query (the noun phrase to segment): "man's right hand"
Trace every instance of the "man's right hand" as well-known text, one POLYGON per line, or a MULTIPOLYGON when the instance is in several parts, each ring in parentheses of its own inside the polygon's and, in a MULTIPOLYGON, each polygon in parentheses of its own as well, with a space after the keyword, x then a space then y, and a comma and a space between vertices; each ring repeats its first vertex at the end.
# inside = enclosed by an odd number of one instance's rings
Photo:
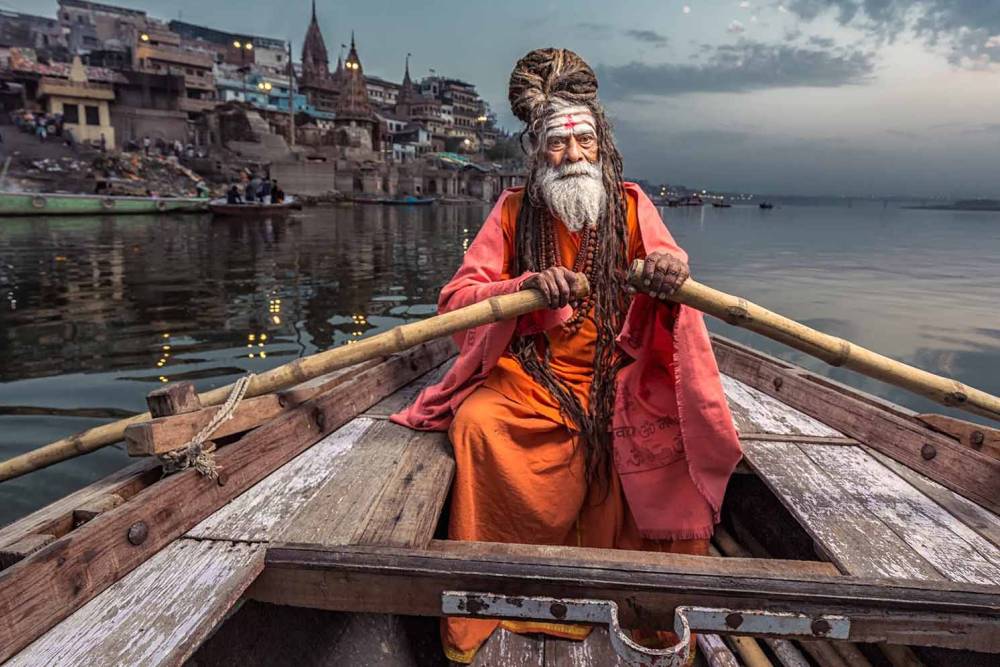
POLYGON ((544 295, 550 308, 554 309, 563 307, 570 303, 575 304, 575 292, 577 277, 575 273, 562 266, 554 266, 543 271, 525 281, 522 285, 522 289, 537 289, 544 295))

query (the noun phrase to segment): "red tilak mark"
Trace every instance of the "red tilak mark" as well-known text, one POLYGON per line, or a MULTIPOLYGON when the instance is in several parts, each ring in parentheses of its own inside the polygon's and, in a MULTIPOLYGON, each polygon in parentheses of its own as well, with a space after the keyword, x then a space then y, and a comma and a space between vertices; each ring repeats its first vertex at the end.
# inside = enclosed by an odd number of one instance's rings
POLYGON ((574 121, 572 115, 567 115, 566 118, 567 120, 563 127, 571 131, 578 123, 574 121))

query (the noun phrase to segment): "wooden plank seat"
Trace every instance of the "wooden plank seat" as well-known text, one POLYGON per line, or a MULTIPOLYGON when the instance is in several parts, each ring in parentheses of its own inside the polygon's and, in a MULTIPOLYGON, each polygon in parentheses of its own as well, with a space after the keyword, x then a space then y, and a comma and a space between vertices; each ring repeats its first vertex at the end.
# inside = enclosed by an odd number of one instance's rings
MULTIPOLYGON (((17 654, 10 665, 174 665, 183 663, 214 630, 261 571, 266 546, 289 529, 293 517, 311 507, 313 520, 337 526, 332 533, 363 545, 380 541, 403 547, 425 544, 430 540, 450 485, 454 465, 444 433, 415 433, 384 420, 385 408, 394 404, 383 400, 296 456, 193 527, 188 532, 71 614, 17 654), (359 521, 332 521, 341 514, 359 521)), ((79 492, 73 503, 60 503, 60 510, 77 506, 118 486, 122 473, 95 486, 101 493, 79 492)), ((415 388, 408 385, 398 391, 412 398, 415 388)), ((431 378, 419 377, 412 385, 423 387, 431 378)), ((46 526, 40 518, 30 522, 31 527, 46 526)), ((149 469, 145 461, 136 470, 149 469)))

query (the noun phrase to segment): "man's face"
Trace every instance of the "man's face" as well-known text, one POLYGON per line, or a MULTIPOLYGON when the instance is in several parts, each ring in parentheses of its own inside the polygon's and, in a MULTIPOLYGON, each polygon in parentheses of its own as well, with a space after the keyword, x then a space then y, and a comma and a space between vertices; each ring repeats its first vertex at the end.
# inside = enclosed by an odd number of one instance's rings
POLYGON ((592 164, 597 162, 599 158, 599 152, 597 138, 593 130, 587 127, 577 132, 567 131, 550 133, 544 147, 546 158, 550 166, 554 168, 559 167, 565 163, 575 163, 584 160, 592 164))

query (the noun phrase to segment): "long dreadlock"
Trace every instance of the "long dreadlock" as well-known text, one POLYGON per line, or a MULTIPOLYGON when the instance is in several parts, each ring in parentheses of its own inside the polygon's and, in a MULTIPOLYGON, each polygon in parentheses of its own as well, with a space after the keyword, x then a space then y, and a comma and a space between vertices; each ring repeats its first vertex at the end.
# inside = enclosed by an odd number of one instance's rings
POLYGON ((630 299, 625 289, 627 229, 627 211, 623 187, 622 160, 602 108, 597 100, 597 79, 591 68, 574 52, 562 49, 539 49, 528 54, 518 62, 511 76, 509 94, 512 110, 527 126, 525 134, 533 148, 523 203, 518 216, 515 239, 514 275, 528 271, 539 272, 548 268, 543 250, 543 235, 549 233, 548 208, 538 191, 535 166, 543 159, 545 118, 553 103, 586 105, 595 118, 604 189, 607 195, 607 207, 597 224, 597 245, 590 288, 594 303, 592 316, 597 330, 594 373, 589 395, 590 411, 585 410, 576 396, 551 370, 549 345, 539 349, 543 336, 518 337, 511 344, 511 352, 529 375, 552 395, 564 416, 577 430, 584 447, 587 482, 609 479, 612 462, 611 427, 615 401, 616 377, 624 361, 617 351, 615 339, 622 326, 630 299))

